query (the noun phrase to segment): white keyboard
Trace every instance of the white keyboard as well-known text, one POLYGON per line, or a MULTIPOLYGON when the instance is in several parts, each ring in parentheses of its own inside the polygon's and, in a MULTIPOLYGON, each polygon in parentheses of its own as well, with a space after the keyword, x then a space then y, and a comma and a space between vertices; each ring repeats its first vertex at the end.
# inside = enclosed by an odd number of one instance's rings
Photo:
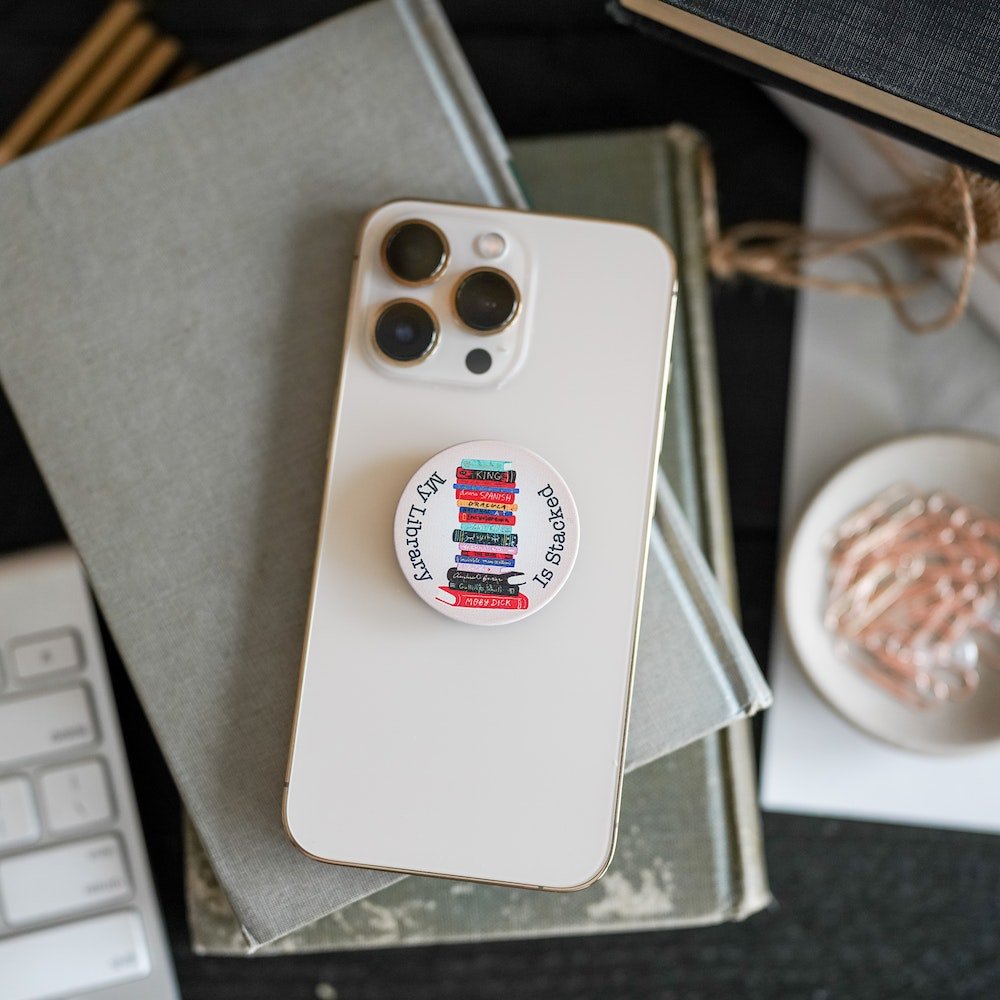
POLYGON ((0 1000, 57 1000, 84 995, 95 1000, 175 1000, 179 998, 147 860, 96 620, 79 561, 69 547, 59 547, 0 559, 0 1000))

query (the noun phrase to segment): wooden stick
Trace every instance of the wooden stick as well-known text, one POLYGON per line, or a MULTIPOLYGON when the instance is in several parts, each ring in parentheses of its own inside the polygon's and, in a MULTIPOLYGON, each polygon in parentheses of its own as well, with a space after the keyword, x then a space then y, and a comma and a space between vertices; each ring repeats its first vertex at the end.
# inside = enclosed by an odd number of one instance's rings
POLYGON ((166 89, 170 90, 183 85, 200 75, 202 71, 200 66, 196 62, 190 61, 182 65, 172 77, 166 82, 166 89))
POLYGON ((23 151, 122 33, 141 13, 141 5, 135 0, 115 0, 36 96, 0 139, 0 165, 10 161, 23 151))
POLYGON ((138 22, 127 29, 120 42, 29 146, 33 151, 66 135, 84 123, 87 117, 152 43, 155 37, 154 28, 147 22, 138 22))
POLYGON ((179 42, 176 38, 167 37, 159 40, 152 45, 125 75, 114 89, 95 109, 87 118, 85 124, 93 124, 110 117, 130 107, 143 98, 177 57, 181 47, 179 42))

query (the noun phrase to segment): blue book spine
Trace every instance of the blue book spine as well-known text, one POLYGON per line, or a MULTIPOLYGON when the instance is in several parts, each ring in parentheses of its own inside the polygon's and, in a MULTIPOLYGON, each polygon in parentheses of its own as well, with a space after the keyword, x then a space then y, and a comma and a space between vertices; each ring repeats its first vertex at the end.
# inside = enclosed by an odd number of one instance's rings
POLYGON ((469 515, 492 516, 509 518, 513 516, 511 512, 503 509, 485 508, 472 508, 463 506, 459 508, 460 512, 469 515))
POLYGON ((461 461, 461 467, 470 470, 501 471, 509 471, 513 466, 512 461, 500 460, 473 459, 463 458, 461 461))
POLYGON ((461 483, 453 483, 453 488, 467 490, 493 492, 500 492, 512 494, 516 494, 520 492, 518 488, 513 487, 503 484, 483 484, 461 483))

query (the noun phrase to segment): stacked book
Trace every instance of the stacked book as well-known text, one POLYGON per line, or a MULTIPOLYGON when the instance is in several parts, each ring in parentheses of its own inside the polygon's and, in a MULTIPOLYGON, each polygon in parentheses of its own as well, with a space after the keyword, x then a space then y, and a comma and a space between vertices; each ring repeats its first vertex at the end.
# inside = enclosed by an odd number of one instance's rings
MULTIPOLYGON (((311 574, 355 233, 370 207, 403 195, 524 207, 509 153, 436 4, 429 0, 379 0, 6 166, 0 173, 0 282, 6 290, 0 365, 5 388, 71 535, 191 817, 188 886, 194 947, 205 952, 289 951, 666 927, 741 918, 767 903, 745 718, 769 703, 769 693, 729 611, 733 592, 703 258, 698 232, 697 137, 682 129, 518 143, 514 155, 535 208, 554 212, 612 217, 653 226, 678 249, 682 292, 665 434, 664 467, 650 546, 617 850, 611 869, 594 887, 572 894, 541 893, 317 864, 296 851, 282 831, 280 801, 311 574), (108 162, 127 182, 106 198, 108 162)), ((489 548, 517 548, 515 511, 516 471, 461 464, 455 476, 457 512, 458 558, 486 560, 489 548)), ((516 551, 473 564, 481 582, 516 570, 516 551)))
MULTIPOLYGON (((574 894, 550 894, 410 877, 259 949, 264 954, 433 944, 546 935, 591 934, 697 926, 747 918, 770 903, 757 804, 753 741, 748 721, 738 721, 629 773, 625 779, 617 850, 610 869, 598 885, 574 894)), ((705 148, 700 134, 682 126, 515 141, 512 145, 517 170, 533 207, 540 210, 615 219, 651 226, 667 239, 678 253, 681 281, 661 463, 670 491, 662 480, 654 534, 654 548, 675 537, 668 513, 674 495, 732 607, 737 601, 730 529, 708 281, 702 262, 699 160, 705 148)), ((187 879, 189 922, 195 949, 202 954, 241 954, 247 949, 240 925, 193 830, 188 824, 187 879)))

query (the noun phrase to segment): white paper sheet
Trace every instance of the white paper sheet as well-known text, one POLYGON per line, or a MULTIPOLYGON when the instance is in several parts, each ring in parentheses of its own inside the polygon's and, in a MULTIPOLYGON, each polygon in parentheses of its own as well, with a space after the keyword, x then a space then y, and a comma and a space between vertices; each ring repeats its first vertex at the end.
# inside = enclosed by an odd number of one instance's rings
MULTIPOLYGON (((969 317, 949 331, 917 338, 903 329, 882 302, 805 291, 799 298, 793 355, 783 498, 783 535, 785 539, 811 497, 832 473, 861 451, 892 436, 924 429, 962 428, 1000 435, 1000 345, 969 317)), ((894 748, 860 732, 829 708, 811 688, 789 649, 778 611, 770 667, 775 702, 765 722, 760 804, 768 810, 1000 832, 1000 747, 951 757, 929 757, 894 748)), ((809 168, 805 225, 856 231, 873 223, 866 210, 820 158, 814 155, 809 168)), ((944 291, 936 305, 947 305, 944 291)))

